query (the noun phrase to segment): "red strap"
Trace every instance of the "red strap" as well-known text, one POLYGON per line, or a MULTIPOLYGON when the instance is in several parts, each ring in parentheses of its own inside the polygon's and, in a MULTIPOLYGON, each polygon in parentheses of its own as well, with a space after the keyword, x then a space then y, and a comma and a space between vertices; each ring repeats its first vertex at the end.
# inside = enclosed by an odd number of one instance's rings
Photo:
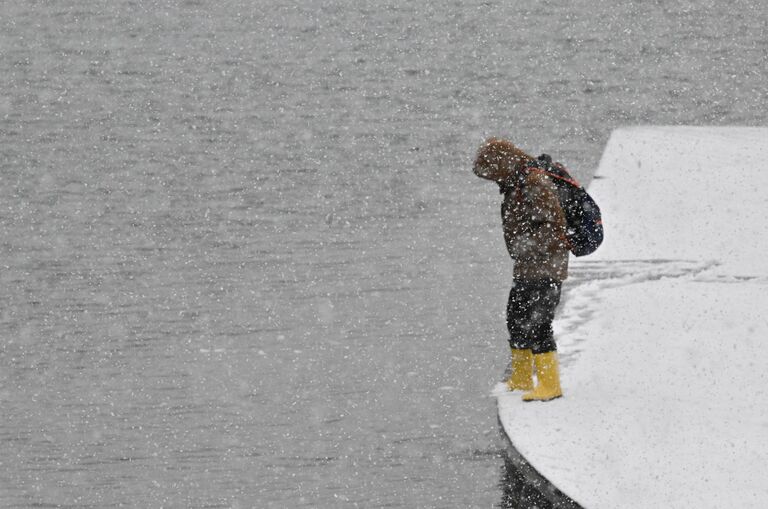
POLYGON ((526 169, 530 172, 538 173, 544 175, 552 177, 558 179, 562 180, 578 188, 582 187, 576 180, 571 177, 565 177, 558 175, 537 167, 527 167, 526 169))

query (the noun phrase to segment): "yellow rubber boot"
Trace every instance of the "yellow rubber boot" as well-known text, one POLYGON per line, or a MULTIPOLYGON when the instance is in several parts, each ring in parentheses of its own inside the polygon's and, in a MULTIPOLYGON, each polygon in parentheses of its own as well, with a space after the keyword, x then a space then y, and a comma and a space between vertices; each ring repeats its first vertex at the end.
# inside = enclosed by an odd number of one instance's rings
POLYGON ((509 379, 506 382, 507 387, 510 391, 519 390, 523 390, 530 391, 533 387, 533 355, 531 349, 512 349, 511 372, 509 379))
POLYGON ((562 396, 562 391, 560 383, 558 360, 556 351, 533 355, 534 362, 538 381, 536 388, 529 392, 525 393, 522 397, 523 401, 548 401, 562 396))

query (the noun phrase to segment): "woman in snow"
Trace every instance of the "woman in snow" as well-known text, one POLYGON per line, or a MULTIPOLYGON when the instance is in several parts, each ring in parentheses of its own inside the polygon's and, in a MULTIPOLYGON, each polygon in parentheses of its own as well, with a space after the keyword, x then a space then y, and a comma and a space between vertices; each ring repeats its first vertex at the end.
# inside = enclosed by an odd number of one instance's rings
POLYGON ((524 390, 523 401, 546 401, 562 396, 556 347, 551 327, 556 307, 559 303, 562 283, 567 277, 569 251, 566 239, 566 219, 560 204, 555 186, 547 176, 526 170, 535 159, 507 140, 491 138, 480 147, 473 166, 474 173, 478 176, 498 183, 504 196, 501 208, 503 230, 508 252, 514 261, 513 282, 507 306, 507 324, 512 355, 512 372, 506 383, 509 390, 524 390), (534 365, 538 382, 534 389, 533 376, 534 365))

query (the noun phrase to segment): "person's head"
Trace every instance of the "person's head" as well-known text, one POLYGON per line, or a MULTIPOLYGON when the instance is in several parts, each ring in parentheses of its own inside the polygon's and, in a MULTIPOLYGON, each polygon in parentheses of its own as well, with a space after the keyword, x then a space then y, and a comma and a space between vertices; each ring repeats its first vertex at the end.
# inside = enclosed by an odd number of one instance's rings
POLYGON ((534 159, 534 158, 512 143, 507 140, 496 138, 490 138, 483 143, 478 151, 474 164, 475 168, 491 170, 500 170, 506 172, 510 172, 515 171, 534 159))

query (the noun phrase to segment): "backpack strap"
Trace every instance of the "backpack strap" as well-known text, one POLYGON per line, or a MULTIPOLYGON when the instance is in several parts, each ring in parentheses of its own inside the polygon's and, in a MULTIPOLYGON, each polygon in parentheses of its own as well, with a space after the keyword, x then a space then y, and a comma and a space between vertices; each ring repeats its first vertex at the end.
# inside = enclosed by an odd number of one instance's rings
POLYGON ((580 183, 572 177, 563 165, 557 162, 553 163, 551 157, 546 154, 542 154, 534 161, 532 161, 526 166, 525 171, 536 173, 551 177, 567 183, 575 187, 580 188, 582 187, 580 183))

